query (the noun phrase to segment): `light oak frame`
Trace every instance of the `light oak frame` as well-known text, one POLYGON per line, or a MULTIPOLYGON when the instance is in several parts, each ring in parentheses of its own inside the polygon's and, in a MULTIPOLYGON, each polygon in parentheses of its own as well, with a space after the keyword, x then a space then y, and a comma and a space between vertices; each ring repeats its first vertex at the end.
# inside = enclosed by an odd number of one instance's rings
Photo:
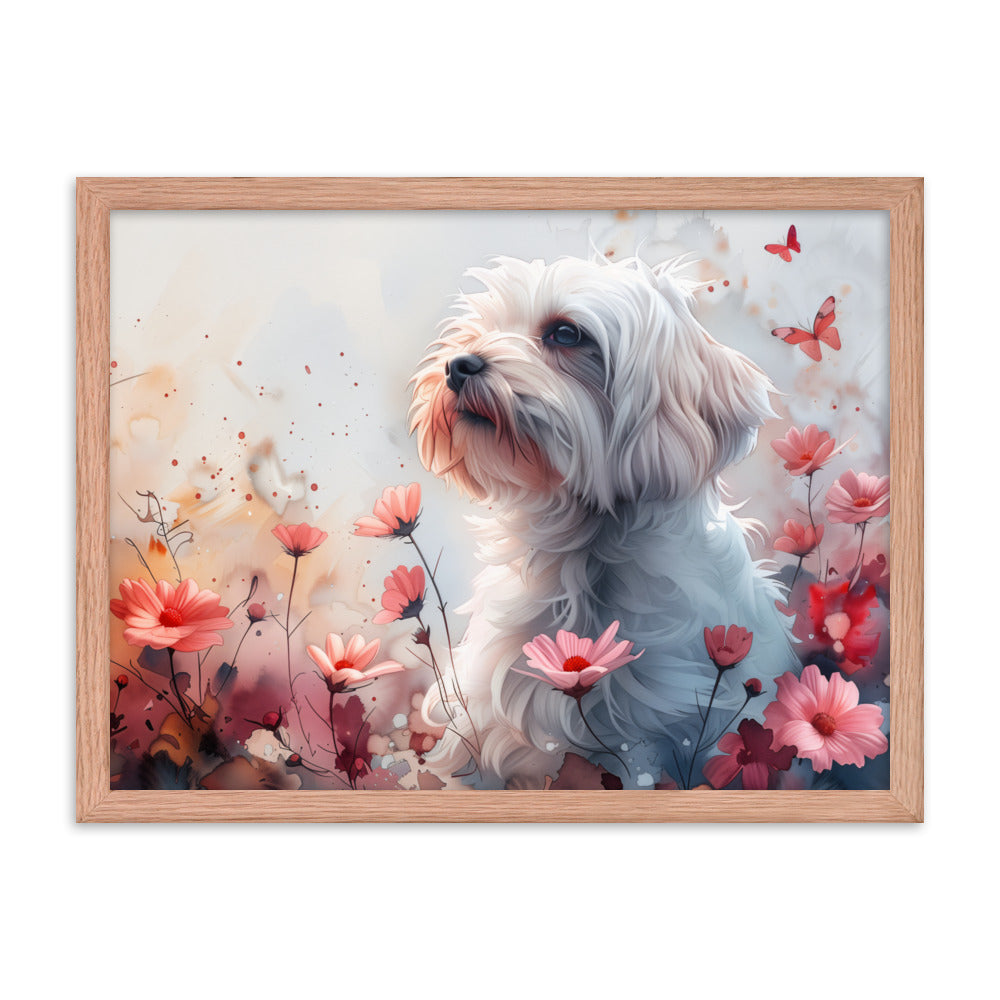
POLYGON ((80 178, 77 187, 77 820, 83 822, 850 822, 923 822, 923 181, 912 178, 80 178), (515 210, 741 210, 885 210, 890 219, 890 431, 892 603, 890 615, 891 708, 890 785, 889 791, 622 791, 618 792, 456 791, 397 793, 366 791, 112 791, 110 787, 109 700, 109 471, 110 213, 115 210, 307 210, 417 210, 440 209, 515 210))

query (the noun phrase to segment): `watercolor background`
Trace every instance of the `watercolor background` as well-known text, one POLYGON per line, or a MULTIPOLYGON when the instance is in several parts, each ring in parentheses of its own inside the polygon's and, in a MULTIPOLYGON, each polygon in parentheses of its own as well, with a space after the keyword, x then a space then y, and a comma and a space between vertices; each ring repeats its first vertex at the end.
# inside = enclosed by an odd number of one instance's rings
MULTIPOLYGON (((155 492, 169 524, 183 522, 192 539, 177 552, 182 574, 219 593, 228 608, 241 603, 256 576, 255 599, 285 619, 291 562, 270 533, 275 524, 309 521, 330 534, 329 540, 299 564, 292 620, 310 614, 297 639, 296 671, 314 669, 302 650, 306 642, 322 646, 328 631, 382 639, 382 653, 417 669, 380 680, 371 718, 375 763, 407 769, 399 784, 416 788, 419 756, 408 747, 410 713, 432 677, 413 660, 410 622, 373 626, 385 575, 412 555, 400 546, 352 536, 352 522, 370 509, 384 487, 416 480, 423 489, 421 537, 433 554, 441 552, 438 582, 452 610, 468 598, 477 564, 463 517, 478 510, 423 470, 407 432, 408 380, 455 293, 479 287, 462 272, 500 254, 528 259, 603 254, 613 261, 639 254, 649 265, 689 253, 691 275, 706 283, 698 293, 698 317, 716 338, 742 351, 768 373, 781 394, 773 400, 778 416, 762 428, 756 452, 723 476, 742 513, 764 523, 755 558, 774 557, 770 544, 788 517, 806 520, 803 480, 792 480, 769 445, 790 427, 814 423, 848 445, 817 479, 817 517, 825 490, 841 470, 888 473, 888 226, 885 212, 754 212, 401 212, 116 212, 112 214, 111 596, 122 578, 143 575, 129 538, 152 560, 158 558, 151 526, 137 521, 148 505, 136 493, 155 492), (770 334, 773 327, 793 325, 810 328, 819 304, 834 294, 842 350, 824 349, 820 364, 770 334), (783 241, 792 223, 803 250, 788 263, 763 248, 783 241)), ((247 637, 221 736, 227 745, 275 760, 282 749, 246 722, 288 703, 284 635, 267 623, 247 637)), ((116 702, 130 725, 124 737, 144 751, 166 708, 135 683, 116 702)), ((828 525, 824 559, 844 573, 858 550, 853 526, 828 525)), ((205 659, 205 679, 230 655, 243 628, 238 624, 205 659)), ((888 714, 888 692, 881 669, 864 692, 888 714)), ((887 552, 888 526, 885 521, 866 536, 866 553, 887 552)), ((112 657, 121 664, 131 655, 112 620, 112 657)), ((883 627, 881 668, 887 669, 888 633, 883 627)), ((464 619, 452 613, 453 634, 461 635, 464 619)), ((778 552, 778 563, 791 567, 796 560, 778 552)), ((163 576, 173 579, 162 553, 163 576)))

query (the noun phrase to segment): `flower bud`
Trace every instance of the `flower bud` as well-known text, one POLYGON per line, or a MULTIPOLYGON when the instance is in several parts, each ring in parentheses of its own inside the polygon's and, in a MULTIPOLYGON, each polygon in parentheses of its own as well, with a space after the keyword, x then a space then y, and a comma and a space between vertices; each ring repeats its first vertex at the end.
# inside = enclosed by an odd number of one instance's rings
POLYGON ((762 682, 756 678, 751 678, 744 683, 744 688, 748 697, 751 698, 759 696, 762 692, 762 682))
POLYGON ((123 689, 128 686, 128 676, 124 673, 118 675, 114 680, 114 682, 119 689, 119 690, 123 689))
POLYGON ((247 613, 249 619, 252 624, 262 620, 268 615, 265 606, 261 603, 253 603, 248 606, 247 613))

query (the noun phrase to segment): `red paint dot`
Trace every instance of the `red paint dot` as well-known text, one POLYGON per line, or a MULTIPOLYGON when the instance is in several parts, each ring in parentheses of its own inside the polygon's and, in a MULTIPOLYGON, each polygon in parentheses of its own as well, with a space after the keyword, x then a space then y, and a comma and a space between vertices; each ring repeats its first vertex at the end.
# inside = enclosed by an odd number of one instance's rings
POLYGON ((311 369, 309 365, 305 365, 305 371, 307 374, 311 374, 311 369))
POLYGON ((275 490, 272 494, 272 496, 276 498, 278 495, 276 491, 275 490))
POLYGON ((311 489, 312 491, 316 491, 318 490, 318 486, 316 483, 312 483, 314 484, 311 484, 311 489))
POLYGON ((238 433, 238 438, 242 440, 243 439, 245 438, 245 433, 241 431, 241 432, 238 433))
POLYGON ((201 493, 196 493, 195 496, 196 499, 201 499, 201 493))
POLYGON ((723 282, 723 286, 726 287, 728 287, 730 283, 729 280, 724 280, 723 282))
POLYGON ((838 404, 833 403, 832 405, 831 403, 832 409, 836 410, 838 408, 837 405, 838 404))
POLYGON ((357 387, 358 385, 358 383, 356 382, 354 382, 354 386, 357 387))
POLYGON ((111 361, 111 368, 113 369, 117 367, 117 362, 115 361, 111 361))
POLYGON ((344 357, 344 351, 340 352, 340 356, 343 357, 344 357))
POLYGON ((136 321, 137 323, 141 322, 141 318, 137 318, 136 321))
POLYGON ((252 499, 252 494, 248 494, 250 493, 246 494, 245 498, 247 501, 251 501, 252 499))
POLYGON ((714 286, 710 285, 709 285, 707 289, 708 292, 714 292, 714 286))
POLYGON ((178 464, 178 460, 174 459, 173 461, 172 459, 171 465, 176 467, 178 464))
POLYGON ((243 361, 239 360, 236 362, 237 366, 242 366, 242 362, 243 361))

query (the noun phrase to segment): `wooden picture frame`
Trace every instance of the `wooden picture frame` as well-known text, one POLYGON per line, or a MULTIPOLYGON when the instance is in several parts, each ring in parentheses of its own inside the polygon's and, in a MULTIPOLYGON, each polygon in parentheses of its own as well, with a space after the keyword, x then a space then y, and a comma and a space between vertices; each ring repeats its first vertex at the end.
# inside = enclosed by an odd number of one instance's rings
POLYGON ((202 178, 80 178, 77 183, 77 820, 83 822, 856 822, 922 822, 923 811, 923 183, 920 178, 202 178), (109 595, 109 404, 111 220, 112 211, 357 210, 717 209, 878 210, 889 216, 891 394, 889 440, 894 504, 889 534, 894 568, 890 628, 892 731, 888 791, 621 791, 611 794, 586 791, 425 791, 413 795, 362 791, 111 791, 108 729, 109 595))

